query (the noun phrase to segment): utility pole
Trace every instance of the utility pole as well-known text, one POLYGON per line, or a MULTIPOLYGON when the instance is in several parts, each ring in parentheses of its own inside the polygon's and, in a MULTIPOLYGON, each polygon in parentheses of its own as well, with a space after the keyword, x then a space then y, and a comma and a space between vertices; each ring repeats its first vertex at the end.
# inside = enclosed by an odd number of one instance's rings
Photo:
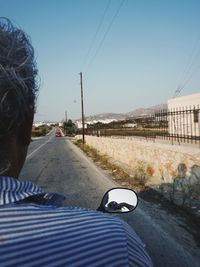
POLYGON ((80 78, 81 92, 81 105, 82 119, 82 139, 84 145, 85 142, 85 130, 84 115, 84 111, 83 96, 83 89, 82 76, 82 72, 80 72, 80 78))

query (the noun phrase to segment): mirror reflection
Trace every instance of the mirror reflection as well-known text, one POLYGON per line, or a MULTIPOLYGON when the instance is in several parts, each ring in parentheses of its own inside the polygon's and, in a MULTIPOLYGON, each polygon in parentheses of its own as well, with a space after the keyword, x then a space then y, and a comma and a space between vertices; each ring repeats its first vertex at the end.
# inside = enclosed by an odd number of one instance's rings
POLYGON ((136 207, 138 202, 138 198, 136 194, 133 190, 129 189, 120 188, 116 188, 107 192, 104 197, 103 201, 104 209, 108 212, 128 212, 133 211, 136 207))

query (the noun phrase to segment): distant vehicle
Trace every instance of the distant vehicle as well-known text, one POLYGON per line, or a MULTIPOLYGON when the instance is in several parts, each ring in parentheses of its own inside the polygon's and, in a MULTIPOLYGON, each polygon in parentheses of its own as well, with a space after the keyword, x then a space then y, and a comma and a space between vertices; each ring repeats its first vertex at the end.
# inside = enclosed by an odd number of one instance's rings
POLYGON ((55 133, 55 137, 61 137, 62 135, 60 131, 55 133))

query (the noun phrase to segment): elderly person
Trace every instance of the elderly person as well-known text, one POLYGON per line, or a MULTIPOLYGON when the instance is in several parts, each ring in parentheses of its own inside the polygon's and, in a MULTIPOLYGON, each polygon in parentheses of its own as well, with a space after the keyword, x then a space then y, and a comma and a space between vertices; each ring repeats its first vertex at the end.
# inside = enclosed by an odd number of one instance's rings
POLYGON ((41 189, 29 181, 20 183, 18 176, 25 160, 28 146, 30 142, 32 125, 35 108, 35 101, 38 89, 36 79, 37 71, 34 59, 34 52, 27 35, 21 30, 13 26, 11 22, 4 18, 0 18, 0 266, 24 266, 28 267, 33 266, 145 266, 152 266, 151 260, 145 250, 142 242, 131 228, 125 223, 118 219, 100 212, 79 208, 58 208, 63 197, 57 194, 43 193, 41 189))

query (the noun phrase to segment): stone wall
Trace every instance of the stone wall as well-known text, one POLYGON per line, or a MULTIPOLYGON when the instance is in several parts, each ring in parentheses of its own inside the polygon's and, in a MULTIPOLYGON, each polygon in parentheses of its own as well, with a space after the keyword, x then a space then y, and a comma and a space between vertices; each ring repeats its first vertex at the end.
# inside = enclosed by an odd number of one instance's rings
POLYGON ((192 146, 184 146, 158 143, 142 140, 119 138, 104 137, 86 136, 85 138, 88 145, 97 149, 101 154, 105 154, 110 157, 113 161, 126 170, 133 179, 142 175, 148 185, 155 188, 163 193, 166 197, 171 199, 178 204, 182 205, 188 202, 192 198, 197 198, 199 201, 200 183, 200 148, 192 146))

